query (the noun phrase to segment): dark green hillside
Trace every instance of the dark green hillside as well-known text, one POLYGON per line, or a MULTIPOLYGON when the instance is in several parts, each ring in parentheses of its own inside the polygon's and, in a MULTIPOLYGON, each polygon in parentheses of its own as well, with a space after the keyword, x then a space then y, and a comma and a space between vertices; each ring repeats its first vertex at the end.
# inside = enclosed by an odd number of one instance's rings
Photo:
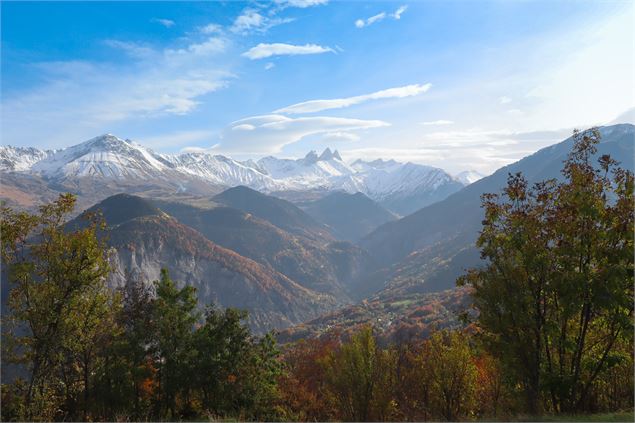
POLYGON ((368 234, 373 230, 383 224, 396 219, 396 216, 362 193, 351 194, 343 192, 334 192, 320 199, 302 204, 301 208, 316 220, 328 226, 338 238, 350 241, 356 241, 368 234))
POLYGON ((303 236, 316 241, 325 242, 331 241, 334 239, 326 227, 318 222, 293 204, 285 200, 263 194, 250 188, 243 186, 238 186, 227 190, 213 197, 214 201, 243 211, 254 215, 269 222, 278 227, 292 234, 303 236))
POLYGON ((333 242, 324 244, 305 237, 292 234, 252 214, 230 207, 218 207, 207 209, 199 208, 183 204, 167 202, 156 202, 157 206, 185 224, 195 229, 213 242, 235 251, 260 263, 273 268, 305 287, 321 292, 336 294, 342 303, 348 301, 350 296, 357 297, 348 284, 373 265, 365 252, 352 244, 333 242))

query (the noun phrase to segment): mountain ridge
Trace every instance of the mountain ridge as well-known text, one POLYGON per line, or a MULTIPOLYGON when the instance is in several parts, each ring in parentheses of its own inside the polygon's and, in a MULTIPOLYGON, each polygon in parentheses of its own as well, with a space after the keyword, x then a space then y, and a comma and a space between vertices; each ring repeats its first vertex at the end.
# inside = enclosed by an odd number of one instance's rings
POLYGON ((173 154, 159 154, 133 141, 121 139, 111 134, 105 134, 63 149, 46 151, 33 148, 0 147, 0 172, 22 174, 41 178, 51 187, 68 187, 79 190, 83 180, 100 181, 104 184, 125 184, 135 181, 179 192, 205 192, 201 184, 229 187, 244 185, 267 193, 279 191, 307 190, 344 191, 352 194, 361 192, 395 212, 404 215, 425 205, 443 198, 464 186, 442 169, 412 163, 382 162, 393 164, 388 168, 378 161, 368 162, 356 161, 356 166, 347 164, 337 150, 325 149, 319 156, 314 150, 301 159, 280 159, 270 156, 256 160, 238 161, 226 156, 204 152, 173 154))

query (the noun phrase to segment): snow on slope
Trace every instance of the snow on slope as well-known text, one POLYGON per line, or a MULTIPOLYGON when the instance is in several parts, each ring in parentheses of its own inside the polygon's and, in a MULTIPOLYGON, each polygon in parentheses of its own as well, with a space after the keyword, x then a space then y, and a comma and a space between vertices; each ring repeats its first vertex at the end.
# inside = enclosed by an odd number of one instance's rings
POLYGON ((218 184, 232 186, 245 185, 258 190, 271 191, 284 189, 284 184, 275 180, 261 171, 253 161, 239 162, 221 155, 213 155, 206 153, 187 153, 175 156, 165 156, 166 159, 170 161, 176 171, 206 180, 218 184))
POLYGON ((460 173, 455 176, 456 181, 457 180, 466 186, 475 182, 481 179, 486 176, 474 170, 468 170, 460 173))
POLYGON ((0 146, 0 171, 27 171, 36 163, 44 159, 53 153, 53 151, 47 150, 46 151, 31 147, 22 147, 0 146))
POLYGON ((91 139, 80 144, 56 152, 33 165, 31 171, 46 177, 53 178, 89 177, 100 177, 114 179, 146 179, 154 177, 162 177, 164 171, 170 167, 168 162, 161 156, 144 147, 127 140, 122 140, 112 135, 108 134, 91 139))
POLYGON ((358 174, 366 188, 366 194, 372 198, 381 200, 385 197, 398 193, 408 193, 413 192, 424 187, 429 190, 435 190, 445 183, 450 182, 452 178, 441 169, 428 166, 409 163, 399 163, 392 160, 388 161, 378 160, 371 162, 365 162, 358 159, 353 165, 358 170, 358 174))
POLYGON ((271 156, 260 159, 257 163, 258 167, 271 177, 280 181, 285 181, 287 186, 293 189, 340 189, 344 186, 354 189, 357 182, 349 178, 357 172, 342 160, 337 151, 333 152, 327 148, 319 157, 315 151, 310 152, 302 159, 295 160, 287 159, 279 159, 271 156))

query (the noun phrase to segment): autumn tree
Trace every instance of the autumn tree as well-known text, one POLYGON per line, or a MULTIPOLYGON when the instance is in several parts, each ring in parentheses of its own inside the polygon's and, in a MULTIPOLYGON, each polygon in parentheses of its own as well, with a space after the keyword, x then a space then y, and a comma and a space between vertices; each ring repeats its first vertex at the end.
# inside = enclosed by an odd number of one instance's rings
POLYGON ((334 351, 324 363, 327 380, 327 388, 340 413, 340 418, 350 421, 372 421, 389 419, 393 412, 392 389, 394 382, 394 356, 390 351, 379 348, 373 335, 371 327, 365 327, 351 337, 350 341, 342 344, 340 348, 334 351))
POLYGON ((429 398, 427 404, 433 417, 442 418, 449 421, 456 421, 469 417, 475 405, 476 395, 477 370, 472 352, 466 336, 456 331, 450 332, 435 332, 424 344, 422 355, 422 366, 425 374, 422 383, 429 384, 429 398))
MULTIPOLYGON (((71 365, 90 366, 93 359, 93 352, 81 351, 73 346, 80 331, 74 318, 88 318, 89 338, 101 330, 93 326, 95 314, 94 301, 88 300, 93 293, 102 291, 108 271, 106 248, 103 240, 98 239, 97 232, 101 225, 99 220, 91 217, 82 228, 68 229, 63 226, 75 207, 75 196, 63 193, 55 202, 41 206, 38 213, 19 212, 5 206, 0 208, 2 243, 1 256, 11 287, 8 302, 13 329, 11 333, 3 333, 5 341, 16 346, 14 358, 25 366, 28 372, 24 419, 53 419, 60 408, 60 400, 65 396, 56 380, 60 378, 67 360, 71 360, 71 365), (68 354, 70 348, 79 355, 68 354)), ((88 383, 83 378, 84 388, 88 388, 88 383)))
POLYGON ((608 156, 601 157, 593 164, 601 134, 594 129, 574 133, 572 150, 564 164, 562 182, 551 180, 530 185, 521 174, 511 175, 502 194, 485 194, 482 198, 486 216, 477 242, 486 267, 472 270, 458 282, 474 287, 475 306, 479 311, 478 323, 484 331, 489 350, 500 359, 506 369, 524 389, 529 413, 539 413, 544 398, 552 411, 579 412, 588 408, 588 400, 595 381, 623 359, 616 351, 616 345, 622 341, 632 346, 633 322, 633 175, 608 156))

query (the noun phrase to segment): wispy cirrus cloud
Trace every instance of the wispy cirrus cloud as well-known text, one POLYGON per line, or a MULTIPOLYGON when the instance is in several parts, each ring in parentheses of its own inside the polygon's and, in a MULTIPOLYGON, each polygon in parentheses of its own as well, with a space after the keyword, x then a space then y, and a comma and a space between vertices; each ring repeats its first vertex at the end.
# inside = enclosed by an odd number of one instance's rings
POLYGON ((437 120, 433 121, 429 121, 421 122, 421 125, 427 126, 431 126, 448 125, 454 124, 454 121, 448 120, 437 120))
POLYGON ((243 53, 242 56, 246 57, 252 60, 256 60, 274 56, 287 55, 299 55, 320 54, 335 51, 329 47, 326 47, 315 44, 296 45, 281 43, 261 43, 256 46, 243 53))
POLYGON ((258 32, 263 33, 275 26, 286 23, 292 22, 293 18, 284 18, 276 17, 274 12, 269 16, 254 8, 245 8, 239 16, 237 16, 229 30, 234 33, 244 35, 254 32, 258 32))
POLYGON ((274 3, 284 7, 290 7, 305 8, 314 6, 325 5, 328 3, 328 0, 274 0, 274 3))
POLYGON ((151 47, 147 45, 135 42, 108 39, 103 41, 103 44, 108 47, 119 50, 131 57, 139 59, 144 59, 149 57, 155 54, 155 50, 151 47))
POLYGON ((223 27, 220 25, 215 23, 211 23, 204 26, 197 28, 200 33, 209 35, 210 34, 219 34, 223 32, 223 27))
POLYGON ((170 28, 174 26, 175 25, 175 21, 169 19, 161 18, 154 18, 150 21, 156 23, 157 23, 167 28, 170 28))
POLYGON ((355 26, 358 28, 363 28, 369 26, 373 24, 381 21, 388 17, 396 20, 400 20, 403 13, 407 10, 407 5, 401 6, 392 13, 381 12, 368 18, 364 19, 357 19, 355 22, 355 26))
POLYGON ((333 141, 335 138, 350 140, 357 139, 351 131, 365 130, 390 126, 389 123, 379 120, 369 120, 322 116, 292 118, 277 114, 271 114, 246 118, 234 122, 223 131, 219 148, 223 151, 240 154, 270 154, 279 152, 285 146, 297 142, 307 136, 321 134, 332 137, 333 141))
POLYGON ((15 142, 21 141, 33 144, 35 140, 46 138, 54 145, 63 146, 73 140, 89 138, 97 132, 103 132, 120 123, 170 116, 182 116, 190 113, 198 107, 202 97, 224 88, 234 76, 229 67, 219 64, 217 56, 224 51, 226 41, 218 38, 207 37, 199 40, 191 40, 180 48, 154 48, 148 45, 130 41, 108 40, 103 41, 104 46, 122 51, 133 60, 105 62, 79 60, 34 63, 29 65, 43 76, 43 82, 17 94, 4 96, 2 103, 3 115, 3 135, 15 142))
POLYGON ((135 140, 144 145, 150 146, 155 149, 159 149, 167 147, 183 146, 185 144, 208 141, 217 135, 213 130, 185 130, 183 131, 178 131, 156 136, 144 136, 137 140, 135 140))
POLYGON ((293 114, 312 113, 326 110, 343 108, 373 100, 410 97, 427 92, 431 86, 430 82, 425 84, 415 84, 399 87, 382 90, 368 94, 344 98, 321 100, 312 100, 299 103, 276 110, 275 113, 293 114))
POLYGON ((186 55, 205 56, 223 52, 227 48, 228 42, 226 39, 218 37, 210 37, 200 42, 192 43, 183 48, 175 49, 168 49, 164 51, 168 55, 186 55))
POLYGON ((506 96, 502 96, 500 97, 499 98, 499 103, 502 104, 507 104, 512 102, 512 99, 510 97, 506 96))

